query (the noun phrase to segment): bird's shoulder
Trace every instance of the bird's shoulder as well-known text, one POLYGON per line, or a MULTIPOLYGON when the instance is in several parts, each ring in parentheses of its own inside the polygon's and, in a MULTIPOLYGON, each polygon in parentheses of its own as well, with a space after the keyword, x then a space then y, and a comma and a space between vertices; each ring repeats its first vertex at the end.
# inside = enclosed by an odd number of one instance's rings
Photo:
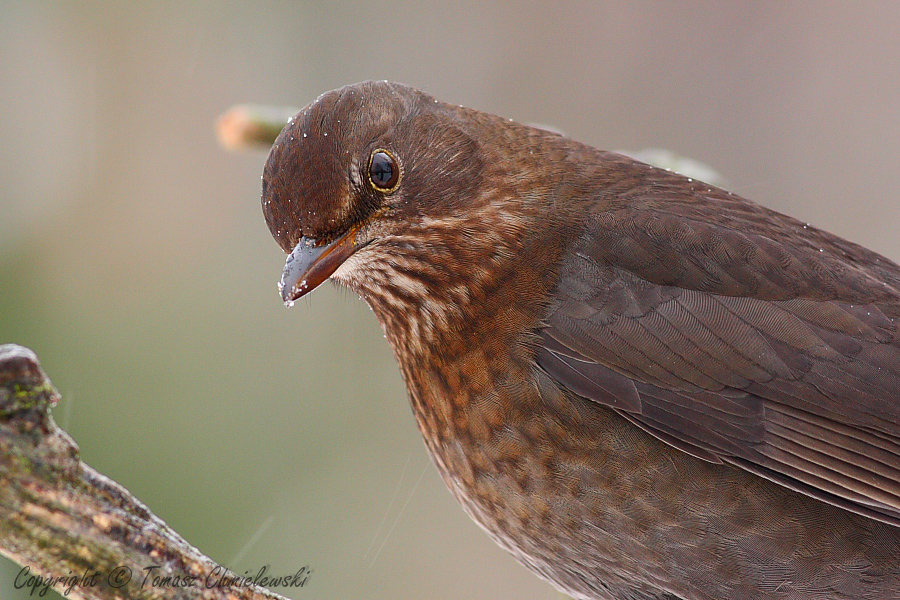
POLYGON ((620 187, 585 203, 584 222, 560 266, 558 283, 541 329, 537 363, 565 388, 620 411, 632 422, 674 446, 707 460, 730 462, 792 488, 858 512, 900 524, 900 337, 896 328, 900 312, 900 266, 857 245, 713 187, 659 170, 640 175, 646 165, 635 164, 626 169, 620 187))

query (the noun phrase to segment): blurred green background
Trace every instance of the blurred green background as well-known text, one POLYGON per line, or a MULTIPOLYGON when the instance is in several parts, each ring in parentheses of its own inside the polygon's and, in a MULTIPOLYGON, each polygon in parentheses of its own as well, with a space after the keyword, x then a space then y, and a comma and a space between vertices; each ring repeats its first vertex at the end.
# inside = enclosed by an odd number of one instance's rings
MULTIPOLYGON (((235 570, 292 572, 308 563, 314 570, 306 589, 280 590, 298 598, 557 599, 558 594, 500 550, 465 516, 440 481, 420 440, 390 348, 366 303, 329 285, 287 311, 274 291, 285 259, 265 228, 259 205, 259 180, 265 155, 226 153, 216 143, 212 127, 219 113, 238 102, 304 105, 326 90, 364 79, 392 79, 420 87, 440 98, 524 121, 551 124, 578 139, 603 148, 664 147, 709 163, 727 178, 732 190, 900 260, 900 202, 900 3, 684 2, 464 3, 449 1, 423 5, 411 3, 4 2, 0 12, 0 340, 33 347, 64 398, 53 414, 80 446, 84 461, 127 487, 199 549, 235 570)), ((19 568, 4 560, 0 566, 0 598, 18 598, 11 581, 19 568)))

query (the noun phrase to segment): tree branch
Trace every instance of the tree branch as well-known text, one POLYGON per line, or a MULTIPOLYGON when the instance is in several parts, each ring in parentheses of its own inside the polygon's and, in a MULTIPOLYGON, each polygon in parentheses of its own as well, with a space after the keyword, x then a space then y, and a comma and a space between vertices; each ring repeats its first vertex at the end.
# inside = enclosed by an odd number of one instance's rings
MULTIPOLYGON (((49 412, 60 398, 31 350, 15 345, 1 345, 0 350, 0 553, 23 566, 15 580, 16 587, 35 588, 34 595, 48 585, 71 598, 101 600, 126 597, 138 599, 277 600, 284 599, 217 565, 185 541, 125 489, 80 461, 78 447, 66 433, 57 427, 49 412)), ((292 585, 301 587, 302 575, 292 585)))
POLYGON ((233 106, 217 120, 216 131, 221 145, 228 149, 236 151, 249 150, 259 150, 268 151, 274 141, 286 124, 301 109, 290 107, 283 107, 245 104, 233 106))
MULTIPOLYGON (((299 112, 299 108, 247 104, 234 106, 217 119, 216 130, 221 146, 233 151, 259 150, 267 152, 278 135, 289 120, 299 112)), ((648 148, 637 151, 618 150, 619 153, 627 155, 637 160, 718 186, 726 186, 726 181, 713 169, 704 163, 663 149, 648 148)), ((557 133, 562 133, 554 128, 544 125, 534 125, 557 133)))

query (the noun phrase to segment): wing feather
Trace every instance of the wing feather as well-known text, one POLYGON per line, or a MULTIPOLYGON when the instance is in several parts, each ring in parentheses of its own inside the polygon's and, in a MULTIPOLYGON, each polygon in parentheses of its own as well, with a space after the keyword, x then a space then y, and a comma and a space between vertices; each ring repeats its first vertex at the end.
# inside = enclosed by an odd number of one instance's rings
POLYGON ((665 204, 646 190, 649 200, 634 196, 635 206, 594 215, 561 269, 554 301, 540 332, 539 365, 560 384, 579 395, 614 408, 633 423, 679 449, 711 462, 728 462, 790 488, 856 512, 900 526, 900 339, 895 321, 900 313, 900 267, 874 253, 732 196, 665 204))

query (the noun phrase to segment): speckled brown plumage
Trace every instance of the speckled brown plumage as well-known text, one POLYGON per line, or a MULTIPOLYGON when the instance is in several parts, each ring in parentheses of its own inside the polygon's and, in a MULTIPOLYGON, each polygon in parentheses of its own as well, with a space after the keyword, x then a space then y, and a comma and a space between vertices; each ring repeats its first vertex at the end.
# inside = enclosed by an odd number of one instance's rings
POLYGON ((417 90, 386 82, 367 82, 326 93, 296 116, 275 142, 263 176, 263 211, 273 235, 289 256, 283 279, 285 301, 293 301, 330 276, 360 293, 374 309, 397 356, 425 442, 444 480, 468 513, 496 540, 530 568, 578 599, 884 599, 900 595, 900 266, 870 251, 721 190, 539 129, 438 101, 417 90))

